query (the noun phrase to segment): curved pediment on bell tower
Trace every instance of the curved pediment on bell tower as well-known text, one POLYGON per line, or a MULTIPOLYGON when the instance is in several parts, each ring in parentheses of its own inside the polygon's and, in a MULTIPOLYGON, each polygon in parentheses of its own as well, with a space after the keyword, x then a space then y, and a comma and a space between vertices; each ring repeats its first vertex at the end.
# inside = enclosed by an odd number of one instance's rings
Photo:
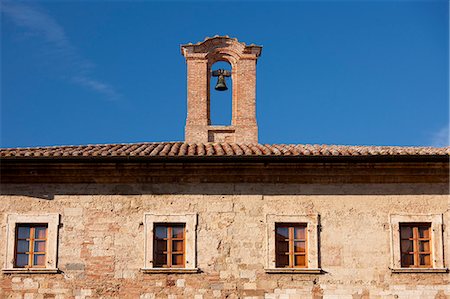
POLYGON ((207 37, 204 41, 194 44, 190 43, 181 46, 181 52, 183 56, 187 59, 192 58, 199 58, 212 55, 217 54, 224 52, 228 52, 228 54, 236 59, 240 58, 249 59, 257 59, 261 53, 262 47, 253 44, 249 45, 238 41, 237 38, 231 38, 228 36, 219 36, 217 35, 211 38, 207 37))

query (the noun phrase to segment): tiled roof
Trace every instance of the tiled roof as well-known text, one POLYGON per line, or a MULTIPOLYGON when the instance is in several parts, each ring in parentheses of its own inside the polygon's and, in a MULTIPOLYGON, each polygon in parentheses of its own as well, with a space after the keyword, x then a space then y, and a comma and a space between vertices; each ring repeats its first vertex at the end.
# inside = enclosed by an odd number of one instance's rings
POLYGON ((372 146, 315 145, 290 144, 245 144, 223 143, 190 144, 179 142, 160 142, 156 143, 115 144, 68 146, 60 146, 25 148, 8 148, 0 149, 0 157, 4 159, 13 158, 65 158, 86 157, 90 158, 137 157, 231 157, 270 157, 281 156, 285 157, 328 156, 340 156, 344 157, 357 156, 450 156, 450 147, 441 148, 429 147, 372 146))

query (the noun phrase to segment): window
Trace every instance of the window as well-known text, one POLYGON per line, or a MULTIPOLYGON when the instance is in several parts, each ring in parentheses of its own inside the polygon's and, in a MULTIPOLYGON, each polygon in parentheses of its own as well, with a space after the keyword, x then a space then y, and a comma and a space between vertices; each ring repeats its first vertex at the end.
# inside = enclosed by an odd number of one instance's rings
POLYGON ((431 239, 430 228, 430 224, 400 224, 401 250, 401 267, 431 267, 431 250, 430 243, 431 239))
POLYGON ((47 224, 18 224, 16 231, 15 260, 15 267, 20 268, 45 268, 46 254, 47 230, 47 224))
POLYGON ((307 239, 306 224, 276 224, 276 244, 275 248, 276 252, 276 267, 286 267, 290 268, 303 267, 307 267, 306 249, 307 243, 307 239))
POLYGON ((448 270, 444 267, 443 251, 443 214, 413 215, 396 215, 394 214, 390 216, 391 242, 391 269, 394 273, 399 272, 444 272, 448 270))
POLYGON ((144 267, 140 270, 146 273, 194 273, 198 271, 196 267, 196 236, 197 214, 180 214, 158 215, 147 213, 144 216, 145 254, 144 267))
POLYGON ((272 215, 270 214, 266 216, 267 222, 266 249, 267 254, 266 273, 311 273, 318 274, 322 273, 319 264, 319 250, 318 246, 319 242, 319 215, 272 215))
POLYGON ((153 257, 154 267, 160 268, 161 267, 165 268, 176 267, 185 268, 185 224, 155 224, 154 229, 154 259, 153 257))
POLYGON ((22 272, 29 273, 57 273, 57 246, 59 219, 59 214, 22 215, 18 214, 7 214, 7 229, 6 242, 7 246, 5 267, 1 270, 5 273, 18 273, 22 272))

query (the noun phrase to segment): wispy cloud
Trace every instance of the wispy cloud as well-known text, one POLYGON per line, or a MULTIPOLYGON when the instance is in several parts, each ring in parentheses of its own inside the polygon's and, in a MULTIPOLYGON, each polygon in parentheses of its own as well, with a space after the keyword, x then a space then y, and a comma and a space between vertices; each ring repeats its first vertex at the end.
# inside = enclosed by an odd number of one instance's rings
POLYGON ((0 8, 3 14, 10 19, 18 26, 26 30, 27 35, 35 36, 41 39, 45 42, 45 54, 56 59, 62 59, 66 67, 65 68, 68 73, 69 81, 83 87, 105 96, 108 100, 116 100, 122 97, 110 84, 94 78, 91 74, 94 64, 88 60, 79 55, 76 49, 71 43, 63 27, 46 12, 42 9, 36 6, 18 2, 2 1, 0 8))
POLYGON ((449 125, 446 125, 436 132, 432 134, 431 141, 431 145, 434 146, 439 147, 443 147, 450 146, 450 136, 449 125))
POLYGON ((88 88, 97 92, 107 95, 110 99, 114 100, 119 98, 119 96, 112 86, 96 80, 94 79, 89 78, 85 76, 82 76, 78 77, 74 77, 72 81, 80 85, 88 88))

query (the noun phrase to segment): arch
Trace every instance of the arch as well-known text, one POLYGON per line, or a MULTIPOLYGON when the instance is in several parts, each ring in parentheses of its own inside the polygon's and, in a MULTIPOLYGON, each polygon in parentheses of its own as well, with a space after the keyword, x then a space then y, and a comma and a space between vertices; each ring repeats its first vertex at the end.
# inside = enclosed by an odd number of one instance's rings
POLYGON ((233 69, 237 67, 237 62, 238 62, 240 58, 239 54, 235 52, 228 49, 216 49, 215 51, 207 54, 206 57, 208 61, 208 65, 211 66, 215 63, 219 61, 224 61, 229 62, 233 69))
MULTIPOLYGON (((217 81, 217 77, 209 76, 208 88, 208 99, 209 121, 209 125, 215 125, 226 126, 231 125, 232 121, 233 113, 233 87, 234 83, 233 76, 225 78, 226 84, 229 90, 223 91, 219 91, 215 90, 215 86, 217 81)), ((212 71, 219 69, 223 69, 232 71, 232 65, 228 61, 224 60, 220 60, 213 63, 209 68, 208 72, 211 74, 212 71)))

